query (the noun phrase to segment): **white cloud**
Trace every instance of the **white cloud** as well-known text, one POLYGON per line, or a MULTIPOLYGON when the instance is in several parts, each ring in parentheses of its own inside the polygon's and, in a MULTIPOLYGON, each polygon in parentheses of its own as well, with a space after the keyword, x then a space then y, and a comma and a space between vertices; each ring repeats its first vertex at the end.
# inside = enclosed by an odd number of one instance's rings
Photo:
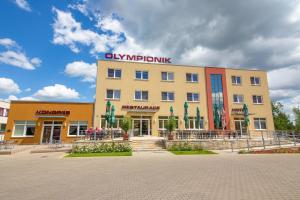
POLYGON ((18 98, 17 96, 13 95, 9 95, 9 97, 5 100, 8 101, 17 100, 32 101, 37 101, 39 100, 35 98, 30 96, 18 98))
POLYGON ((281 89, 298 89, 300 90, 299 78, 300 76, 300 65, 298 66, 292 66, 275 70, 269 71, 268 74, 269 85, 270 89, 276 90, 281 89))
POLYGON ((31 90, 31 88, 27 88, 23 91, 28 92, 32 91, 31 90))
POLYGON ((53 42, 54 44, 63 45, 67 45, 72 51, 76 53, 80 52, 78 45, 82 45, 86 46, 91 47, 90 53, 95 54, 101 52, 108 51, 111 47, 116 45, 119 40, 118 36, 104 34, 100 34, 91 30, 87 29, 83 29, 80 23, 75 20, 70 12, 65 12, 55 8, 53 8, 53 12, 55 13, 56 17, 53 26, 54 33, 53 42))
POLYGON ((4 51, 0 52, 0 63, 1 63, 18 67, 29 70, 33 70, 40 65, 42 61, 38 58, 37 57, 31 58, 27 57, 25 53, 22 51, 20 46, 13 40, 9 38, 3 38, 1 39, 0 40, 0 45, 4 46, 7 49, 4 51))
POLYGON ((96 77, 97 72, 97 68, 95 63, 90 64, 82 61, 76 61, 66 65, 65 72, 68 75, 72 77, 81 77, 83 82, 94 82, 96 77))
POLYGON ((48 100, 48 99, 52 100, 56 99, 60 100, 65 99, 75 99, 79 98, 79 93, 74 89, 68 88, 64 85, 58 84, 56 84, 52 86, 47 86, 42 89, 37 91, 33 96, 35 98, 43 100, 48 100))
POLYGON ((3 94, 8 94, 19 93, 22 91, 19 88, 18 84, 13 81, 12 79, 1 77, 0 80, 0 93, 3 94))
POLYGON ((26 0, 15 0, 16 5, 22 9, 26 11, 30 12, 31 10, 30 6, 26 0))

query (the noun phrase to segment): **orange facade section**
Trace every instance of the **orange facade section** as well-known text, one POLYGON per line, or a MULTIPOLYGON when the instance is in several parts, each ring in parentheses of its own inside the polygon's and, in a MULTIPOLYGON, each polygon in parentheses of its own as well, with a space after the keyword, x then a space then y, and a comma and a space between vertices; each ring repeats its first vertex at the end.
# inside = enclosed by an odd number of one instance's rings
POLYGON ((60 127, 59 131, 60 133, 60 141, 63 143, 70 143, 78 138, 78 136, 69 136, 68 133, 70 122, 77 122, 75 121, 87 122, 87 127, 92 127, 93 121, 92 117, 93 117, 94 103, 52 102, 23 101, 12 101, 11 103, 5 135, 5 140, 15 140, 19 144, 41 144, 44 131, 44 127, 45 122, 50 123, 48 122, 58 123, 60 127), (29 136, 25 134, 22 136, 14 134, 16 122, 19 123, 24 123, 28 122, 29 121, 35 125, 34 134, 29 136))

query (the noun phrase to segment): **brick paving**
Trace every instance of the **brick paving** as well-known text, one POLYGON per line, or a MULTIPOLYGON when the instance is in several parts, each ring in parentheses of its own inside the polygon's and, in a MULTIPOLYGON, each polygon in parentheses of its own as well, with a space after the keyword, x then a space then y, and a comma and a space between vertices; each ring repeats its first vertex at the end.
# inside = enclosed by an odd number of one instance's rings
POLYGON ((10 156, 0 156, 0 200, 21 199, 93 199, 143 199, 182 200, 186 199, 237 200, 254 199, 252 200, 300 199, 300 155, 239 155, 232 153, 222 153, 218 155, 192 156, 174 156, 167 152, 139 152, 131 157, 109 157, 87 158, 63 158, 64 153, 32 154, 23 152, 10 156))

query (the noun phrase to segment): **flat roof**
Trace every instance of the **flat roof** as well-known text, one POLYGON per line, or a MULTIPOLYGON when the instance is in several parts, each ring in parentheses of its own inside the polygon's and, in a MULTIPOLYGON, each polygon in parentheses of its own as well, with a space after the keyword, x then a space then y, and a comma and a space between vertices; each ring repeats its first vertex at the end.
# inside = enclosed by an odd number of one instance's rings
POLYGON ((139 64, 154 65, 152 64, 159 65, 168 65, 180 67, 191 67, 208 68, 220 68, 227 69, 238 70, 255 71, 259 71, 266 72, 265 70, 257 69, 250 69, 244 68, 238 67, 240 68, 229 67, 211 66, 192 65, 184 65, 168 63, 164 63, 146 62, 138 62, 123 60, 104 59, 97 59, 97 61, 111 62, 132 63, 139 64))
POLYGON ((57 101, 42 101, 26 100, 12 100, 11 103, 41 103, 56 104, 94 104, 94 102, 73 102, 57 101))

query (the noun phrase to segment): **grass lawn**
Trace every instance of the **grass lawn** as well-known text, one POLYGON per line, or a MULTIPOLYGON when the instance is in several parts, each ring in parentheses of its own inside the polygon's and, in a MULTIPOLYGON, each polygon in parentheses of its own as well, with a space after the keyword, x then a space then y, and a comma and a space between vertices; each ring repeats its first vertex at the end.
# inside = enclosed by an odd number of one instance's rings
POLYGON ((217 154, 217 153, 207 150, 194 150, 190 151, 169 151, 176 155, 204 155, 213 154, 217 154))
POLYGON ((95 157, 112 156, 132 156, 132 152, 112 152, 108 153, 71 153, 65 156, 66 157, 95 157))

